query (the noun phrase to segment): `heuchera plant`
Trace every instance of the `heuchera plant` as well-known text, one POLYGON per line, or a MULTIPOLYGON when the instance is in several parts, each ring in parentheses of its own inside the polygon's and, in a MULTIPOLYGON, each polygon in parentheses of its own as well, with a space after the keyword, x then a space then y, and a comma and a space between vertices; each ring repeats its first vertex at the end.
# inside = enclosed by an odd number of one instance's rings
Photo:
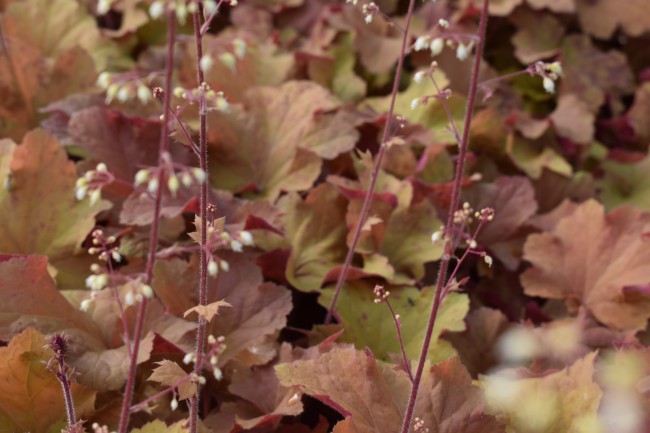
POLYGON ((645 48, 650 34, 650 2, 603 0, 217 0, 3 0, 0 9, 0 432, 71 433, 325 432, 346 433, 570 432, 643 433, 650 426, 648 323, 650 316, 650 180, 647 169, 650 140, 650 66, 645 48))

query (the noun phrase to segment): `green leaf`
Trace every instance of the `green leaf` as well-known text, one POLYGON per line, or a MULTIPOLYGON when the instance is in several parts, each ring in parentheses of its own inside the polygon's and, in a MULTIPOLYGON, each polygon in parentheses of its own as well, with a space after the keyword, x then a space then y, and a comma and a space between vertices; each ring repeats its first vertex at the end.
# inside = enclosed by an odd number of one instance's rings
MULTIPOLYGON (((387 307, 383 304, 374 304, 373 284, 361 281, 346 284, 341 292, 337 303, 336 312, 345 329, 342 340, 353 343, 359 348, 369 347, 379 359, 387 360, 390 353, 402 355, 395 324, 387 307)), ((421 291, 416 288, 388 288, 390 295, 388 299, 395 313, 400 316, 402 336, 407 357, 414 362, 420 354, 433 299, 435 287, 428 286, 421 291)), ((429 352, 428 359, 433 363, 452 357, 456 353, 450 343, 439 338, 443 331, 463 331, 465 327, 464 319, 469 310, 469 299, 467 295, 452 292, 443 300, 437 317, 429 352)), ((332 291, 324 291, 319 299, 320 304, 328 308, 331 301, 332 291)))

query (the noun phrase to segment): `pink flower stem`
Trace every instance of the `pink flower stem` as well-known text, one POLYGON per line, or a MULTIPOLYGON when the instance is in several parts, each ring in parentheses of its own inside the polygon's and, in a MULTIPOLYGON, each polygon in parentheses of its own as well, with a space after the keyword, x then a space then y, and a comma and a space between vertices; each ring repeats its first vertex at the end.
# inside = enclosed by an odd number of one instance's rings
POLYGON ((355 229, 341 272, 338 277, 331 303, 328 309, 324 324, 329 324, 332 320, 337 301, 348 274, 355 251, 357 245, 359 241, 362 229, 368 214, 377 180, 387 146, 393 117, 397 94, 399 89, 399 84, 406 52, 410 26, 414 8, 415 0, 410 0, 403 32, 401 50, 395 74, 387 118, 384 127, 382 139, 379 150, 376 156, 371 178, 365 195, 364 200, 355 229))
POLYGON ((481 82, 478 86, 480 88, 503 81, 513 78, 528 74, 529 76, 531 72, 529 68, 523 70, 510 73, 481 82))
POLYGON ((150 397, 135 405, 131 406, 130 411, 132 413, 136 412, 146 407, 150 402, 154 401, 163 396, 177 389, 178 387, 186 382, 190 381, 191 375, 188 374, 170 386, 157 393, 150 397))
MULTIPOLYGON (((453 184, 450 207, 445 231, 451 230, 454 223, 454 212, 458 207, 466 157, 468 149, 470 128, 478 87, 478 81, 480 66, 485 44, 485 39, 488 17, 488 0, 483 0, 476 50, 469 87, 465 120, 453 184)), ((437 280, 436 290, 416 371, 410 394, 407 403, 401 433, 409 433, 420 383, 426 362, 435 323, 442 299, 442 293, 446 283, 449 264, 451 257, 451 236, 445 236, 445 246, 437 280)))
POLYGON ((401 332, 401 324, 390 303, 388 299, 383 302, 385 302, 389 309, 394 321, 396 328, 399 342, 402 354, 403 362, 405 369, 409 376, 412 383, 413 381, 413 377, 410 362, 406 354, 403 340, 401 332))
MULTIPOLYGON (((458 144, 460 144, 461 140, 460 134, 455 121, 453 117, 450 109, 444 96, 441 96, 439 99, 443 107, 450 123, 454 136, 458 144)), ((430 78, 438 94, 438 95, 442 95, 442 91, 435 80, 433 74, 429 74, 430 78)))
MULTIPOLYGON (((133 335, 133 341, 126 386, 120 414, 119 433, 126 433, 129 421, 130 409, 134 392, 138 353, 143 331, 148 302, 148 298, 144 295, 137 311, 136 323, 133 335)), ((161 128, 161 134, 159 152, 159 165, 164 162, 163 155, 169 152, 169 123, 168 114, 171 103, 172 74, 173 69, 176 16, 172 9, 168 14, 168 45, 167 50, 163 113, 165 113, 161 128)), ((161 209, 165 170, 158 170, 158 181, 159 187, 156 192, 155 199, 154 216, 150 231, 149 252, 145 269, 145 284, 151 285, 158 241, 160 213, 161 209)))
MULTIPOLYGON (((207 117, 205 93, 202 87, 205 82, 204 73, 200 65, 203 54, 201 16, 201 8, 200 6, 193 16, 197 62, 197 85, 201 89, 199 105, 199 165, 205 174, 205 178, 200 187, 199 209, 201 222, 200 233, 200 264, 198 294, 199 304, 203 306, 207 304, 207 286, 208 274, 207 270, 209 251, 208 252, 207 226, 208 216, 207 212, 208 202, 208 173, 207 160, 208 156, 207 141, 207 117)), ((199 314, 197 326, 195 349, 196 358, 194 372, 198 377, 201 373, 203 362, 206 328, 206 320, 199 314)), ((189 433, 197 433, 198 423, 198 414, 200 390, 200 383, 196 382, 197 391, 191 398, 189 403, 190 407, 189 428, 189 433)), ((222 2, 219 2, 216 11, 211 15, 210 20, 216 15, 222 2)), ((209 21, 205 21, 208 26, 209 21)))

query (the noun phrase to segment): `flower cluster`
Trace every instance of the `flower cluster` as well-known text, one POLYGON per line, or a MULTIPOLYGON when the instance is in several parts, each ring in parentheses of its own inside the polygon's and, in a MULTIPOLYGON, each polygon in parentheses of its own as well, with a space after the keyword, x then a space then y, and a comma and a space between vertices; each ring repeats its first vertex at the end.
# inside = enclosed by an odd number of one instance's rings
POLYGON ((91 206, 95 204, 101 199, 101 189, 105 186, 113 182, 115 178, 108 170, 106 164, 102 163, 98 163, 95 170, 90 170, 85 173, 83 177, 77 179, 75 186, 75 195, 77 199, 81 201, 88 195, 90 202, 91 206))
MULTIPOLYGON (((223 372, 218 366, 219 360, 219 356, 224 352, 227 347, 224 336, 215 337, 212 335, 208 335, 207 341, 209 349, 205 356, 212 370, 214 378, 219 381, 223 378, 223 372)), ((195 353, 187 353, 183 359, 183 363, 187 365, 197 362, 197 358, 195 353)), ((198 376, 194 379, 203 385, 205 382, 205 378, 201 376, 198 376)))
POLYGON ((540 61, 529 66, 528 70, 531 74, 539 76, 543 78, 543 87, 547 93, 555 93, 555 82, 562 76, 563 72, 560 62, 546 63, 540 61))
POLYGON ((373 292, 375 296, 374 303, 380 303, 385 302, 388 298, 390 294, 390 292, 386 290, 383 286, 379 285, 375 285, 373 292))
POLYGON ((414 423, 413 428, 415 433, 428 433, 430 429, 426 427, 424 420, 418 417, 414 417, 414 423))
POLYGON ((102 72, 99 76, 96 82, 98 86, 106 91, 106 104, 110 103, 115 99, 123 103, 129 101, 135 97, 143 104, 149 103, 153 98, 152 90, 140 78, 132 76, 134 74, 115 74, 108 72, 102 72))
POLYGON ((220 91, 216 92, 210 88, 208 84, 204 82, 199 88, 191 89, 187 89, 180 87, 176 87, 173 92, 174 96, 186 100, 191 104, 198 103, 204 97, 209 111, 210 109, 224 112, 230 112, 230 106, 223 92, 220 91))
MULTIPOLYGON (((245 58, 248 46, 245 40, 241 38, 237 38, 232 41, 232 52, 226 51, 218 55, 218 60, 230 69, 234 73, 237 71, 237 61, 245 58)), ((199 61, 199 65, 203 72, 209 71, 214 66, 214 57, 210 54, 204 54, 199 61)))
POLYGON ((135 174, 134 184, 136 187, 147 183, 147 189, 150 194, 155 194, 159 188, 159 178, 160 170, 165 170, 167 188, 174 197, 182 185, 188 187, 195 183, 199 184, 203 183, 206 177, 206 173, 201 168, 183 166, 173 163, 169 153, 165 153, 162 158, 163 162, 162 167, 147 168, 141 169, 135 174))
MULTIPOLYGON (((212 247, 227 246, 234 252, 243 252, 243 246, 251 246, 255 243, 250 232, 246 231, 241 231, 232 235, 228 232, 224 230, 219 230, 216 228, 214 223, 209 223, 207 228, 208 236, 208 245, 212 247)), ((226 260, 219 259, 216 255, 212 254, 209 260, 207 268, 208 273, 211 277, 216 278, 220 270, 227 272, 229 269, 229 264, 226 260)))

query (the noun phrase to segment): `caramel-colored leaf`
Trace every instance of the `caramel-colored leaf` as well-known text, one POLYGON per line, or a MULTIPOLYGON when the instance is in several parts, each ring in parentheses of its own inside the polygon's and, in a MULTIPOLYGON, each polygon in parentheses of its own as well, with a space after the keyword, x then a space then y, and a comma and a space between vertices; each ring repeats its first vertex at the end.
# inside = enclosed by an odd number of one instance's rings
POLYGON ((184 312, 183 317, 187 317, 190 313, 196 312, 197 314, 208 322, 210 322, 215 315, 219 314, 219 309, 223 307, 232 307, 232 305, 222 299, 204 306, 200 305, 191 308, 184 312))
POLYGON ((157 382, 166 387, 178 386, 179 399, 182 400, 189 398, 196 394, 197 389, 196 384, 189 379, 189 373, 184 370, 175 362, 168 360, 156 362, 159 366, 154 369, 148 380, 157 382))

